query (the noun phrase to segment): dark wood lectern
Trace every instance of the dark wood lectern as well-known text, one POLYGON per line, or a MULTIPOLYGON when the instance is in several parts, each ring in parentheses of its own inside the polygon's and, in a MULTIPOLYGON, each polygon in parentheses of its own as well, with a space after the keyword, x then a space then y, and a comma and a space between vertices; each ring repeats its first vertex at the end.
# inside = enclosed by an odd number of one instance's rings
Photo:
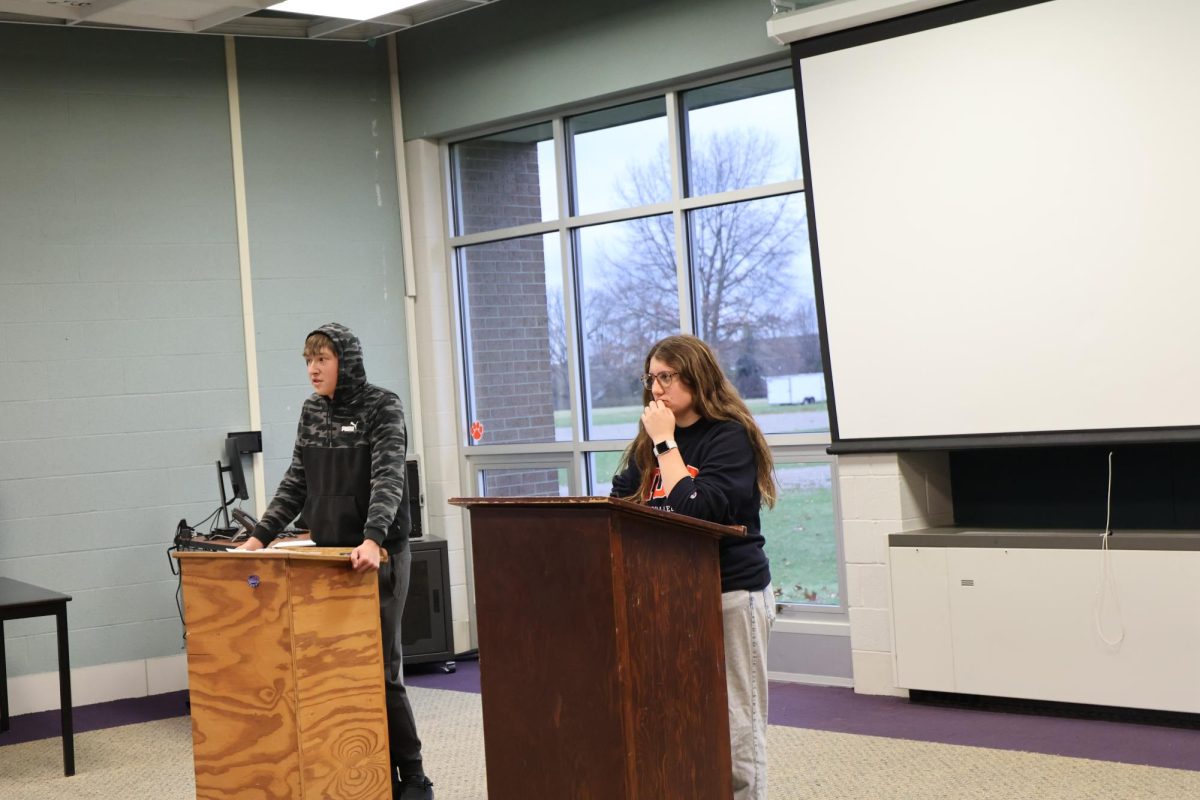
POLYGON ((723 536, 743 534, 743 529, 721 526, 608 498, 456 498, 449 502, 470 509, 489 800, 524 798, 656 800, 729 800, 732 793, 717 541, 723 536))

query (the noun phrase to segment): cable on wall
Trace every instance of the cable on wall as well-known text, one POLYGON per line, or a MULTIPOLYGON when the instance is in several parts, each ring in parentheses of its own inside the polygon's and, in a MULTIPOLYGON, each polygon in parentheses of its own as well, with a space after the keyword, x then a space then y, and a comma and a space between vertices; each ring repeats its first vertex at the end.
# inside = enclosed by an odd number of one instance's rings
POLYGON ((1125 634, 1115 579, 1112 567, 1112 554, 1108 544, 1111 534, 1111 517, 1113 470, 1113 454, 1111 450, 1108 454, 1108 480, 1106 506, 1106 519, 1105 530, 1101 537, 1100 581, 1097 591, 1094 613, 1094 619, 1097 635, 1109 648, 1117 648, 1123 641, 1125 634), (1106 594, 1111 594, 1119 633, 1116 638, 1111 640, 1106 636, 1102 622, 1103 608, 1106 594))

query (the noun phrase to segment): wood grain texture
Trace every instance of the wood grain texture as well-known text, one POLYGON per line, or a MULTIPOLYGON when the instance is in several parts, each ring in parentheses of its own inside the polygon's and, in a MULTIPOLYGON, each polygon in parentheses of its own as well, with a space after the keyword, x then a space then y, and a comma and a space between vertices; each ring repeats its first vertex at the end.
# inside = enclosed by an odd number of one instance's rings
POLYGON ((227 558, 189 559, 183 563, 183 582, 197 799, 273 800, 300 797, 299 758, 286 559, 247 559, 232 563, 227 558), (258 588, 248 585, 251 574, 258 577, 258 588))
MULTIPOLYGON (((679 519, 679 515, 618 498, 594 496, 545 497, 537 496, 492 498, 470 497, 451 497, 447 502, 452 505, 468 508, 481 507, 569 508, 590 507, 614 510, 640 517, 674 519, 679 519)), ((706 535, 718 539, 730 536, 746 536, 746 527, 739 525, 728 526, 689 517, 688 528, 693 535, 706 535)))
POLYGON ((479 618, 480 681, 483 692, 484 749, 487 762, 489 800, 533 797, 586 799, 628 796, 622 791, 625 751, 621 726, 617 652, 613 638, 612 591, 604 510, 578 509, 594 523, 565 533, 562 526, 569 523, 561 513, 533 522, 524 508, 491 509, 484 524, 490 533, 474 539, 476 611, 479 618), (609 791, 595 793, 601 785, 609 791))
POLYGON ((619 797, 625 800, 728 800, 731 794, 728 722, 725 690, 717 539, 710 524, 694 526, 691 519, 677 515, 632 513, 617 503, 546 503, 527 499, 520 503, 462 501, 471 511, 489 800, 535 797, 578 799, 619 797))
POLYGON ((293 636, 303 776, 306 798, 390 798, 390 779, 377 580, 376 573, 359 574, 345 566, 340 568, 293 559, 291 565, 293 636))
POLYGON ((308 549, 303 553, 181 553, 187 631, 197 798, 249 798, 253 800, 340 798, 385 800, 391 796, 377 583, 376 573, 361 575, 350 569, 344 548, 322 548, 327 554, 308 549))
POLYGON ((627 636, 629 673, 636 677, 631 683, 631 701, 626 705, 635 748, 637 797, 659 797, 664 786, 681 798, 728 797, 732 794, 718 543, 706 537, 679 535, 660 522, 640 519, 632 526, 629 519, 617 517, 614 537, 620 540, 627 636), (708 754, 703 761, 695 758, 694 753, 708 754))

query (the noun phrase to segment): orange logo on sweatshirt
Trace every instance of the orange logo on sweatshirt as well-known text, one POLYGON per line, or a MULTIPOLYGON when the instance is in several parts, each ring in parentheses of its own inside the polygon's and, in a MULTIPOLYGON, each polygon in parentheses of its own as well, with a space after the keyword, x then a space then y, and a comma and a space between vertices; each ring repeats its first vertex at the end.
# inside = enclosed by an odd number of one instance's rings
MULTIPOLYGON (((663 490, 662 479, 660 469, 656 467, 653 472, 652 484, 650 500, 665 499, 666 494, 663 490)), ((695 467, 687 465, 686 469, 693 479, 698 475, 699 470, 695 467)))

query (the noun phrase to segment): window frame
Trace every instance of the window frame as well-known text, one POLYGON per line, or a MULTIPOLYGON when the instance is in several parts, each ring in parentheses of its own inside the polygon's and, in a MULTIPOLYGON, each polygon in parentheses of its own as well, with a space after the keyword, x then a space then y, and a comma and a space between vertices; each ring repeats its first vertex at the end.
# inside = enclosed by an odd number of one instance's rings
MULTIPOLYGON (((803 178, 700 196, 687 196, 685 167, 687 136, 682 94, 689 90, 776 70, 791 69, 789 61, 774 61, 726 73, 586 104, 553 114, 542 114, 477 129, 441 141, 439 149, 445 193, 446 250, 454 341, 450 345, 456 400, 458 462, 463 486, 480 487, 481 472, 488 469, 567 468, 568 490, 572 495, 587 495, 591 453, 623 452, 629 440, 589 440, 584 438, 586 392, 582 348, 576 233, 581 228, 663 214, 672 214, 681 333, 691 333, 695 324, 687 220, 690 210, 805 192, 803 178), (464 322, 459 250, 473 245, 558 232, 563 286, 563 311, 566 316, 568 391, 571 413, 571 440, 539 443, 486 445, 469 443, 468 392, 469 344, 464 322), (669 202, 571 216, 573 156, 567 118, 664 96, 667 114, 671 198, 669 202), (456 235, 457 169, 452 150, 456 144, 546 122, 549 116, 553 134, 558 218, 495 230, 456 235)), ((829 432, 766 434, 766 438, 777 463, 829 463, 831 471, 832 499, 838 564, 839 606, 781 603, 778 610, 787 619, 825 623, 848 618, 848 609, 842 515, 836 457, 826 454, 832 438, 829 432)))

